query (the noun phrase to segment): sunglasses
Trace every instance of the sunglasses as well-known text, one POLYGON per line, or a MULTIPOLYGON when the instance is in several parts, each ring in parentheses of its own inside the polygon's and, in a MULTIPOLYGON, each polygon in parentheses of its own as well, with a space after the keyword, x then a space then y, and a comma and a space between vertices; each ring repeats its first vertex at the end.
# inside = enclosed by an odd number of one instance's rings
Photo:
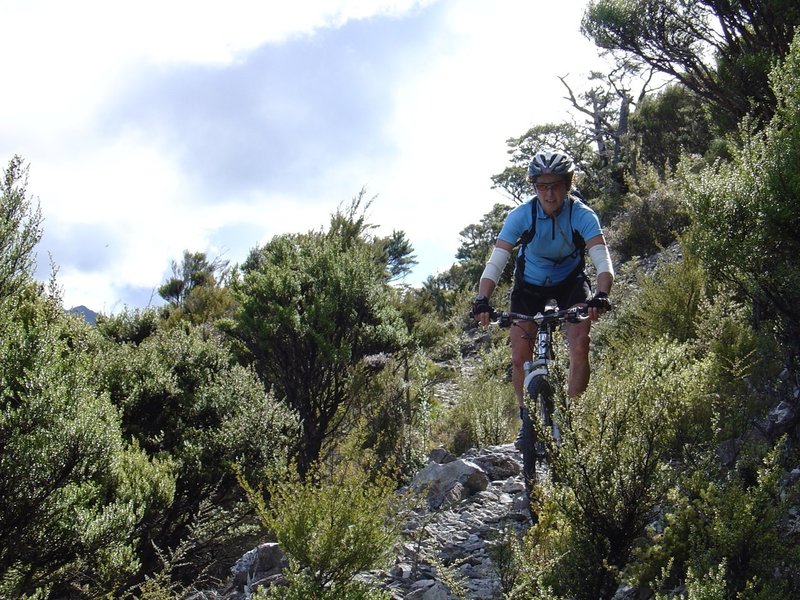
POLYGON ((534 186, 535 190, 540 193, 547 192, 560 189, 564 184, 563 180, 558 182, 548 183, 535 183, 534 186))

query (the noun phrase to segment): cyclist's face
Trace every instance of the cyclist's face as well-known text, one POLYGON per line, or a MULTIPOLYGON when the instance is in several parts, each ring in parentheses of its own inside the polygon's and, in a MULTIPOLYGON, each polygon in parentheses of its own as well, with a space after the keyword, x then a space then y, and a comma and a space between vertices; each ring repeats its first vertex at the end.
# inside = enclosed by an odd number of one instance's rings
POLYGON ((557 214, 563 206, 567 193, 566 182, 562 176, 551 174, 543 174, 537 178, 534 187, 546 214, 551 215, 557 214))

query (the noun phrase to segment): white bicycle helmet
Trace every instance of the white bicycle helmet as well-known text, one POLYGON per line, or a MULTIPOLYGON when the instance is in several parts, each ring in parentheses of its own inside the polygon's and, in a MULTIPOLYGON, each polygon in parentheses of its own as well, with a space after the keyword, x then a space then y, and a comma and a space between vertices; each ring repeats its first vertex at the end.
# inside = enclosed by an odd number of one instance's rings
POLYGON ((555 174, 564 176, 570 184, 575 170, 573 160, 562 152, 550 149, 545 149, 538 152, 533 158, 528 166, 527 175, 528 181, 532 183, 541 175, 546 174, 555 174))

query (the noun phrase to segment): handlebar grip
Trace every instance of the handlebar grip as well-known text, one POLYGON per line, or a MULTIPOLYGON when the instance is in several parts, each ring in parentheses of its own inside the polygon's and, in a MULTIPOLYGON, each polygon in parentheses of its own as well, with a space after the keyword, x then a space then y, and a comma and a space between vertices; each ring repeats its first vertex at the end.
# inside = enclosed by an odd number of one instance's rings
MULTIPOLYGON (((494 308, 490 307, 490 310, 486 312, 488 312, 490 320, 494 320, 498 317, 499 313, 496 312, 494 308)), ((473 308, 471 308, 468 314, 469 318, 473 319, 477 316, 476 315, 473 308)), ((479 313, 477 314, 481 314, 483 313, 479 313)))

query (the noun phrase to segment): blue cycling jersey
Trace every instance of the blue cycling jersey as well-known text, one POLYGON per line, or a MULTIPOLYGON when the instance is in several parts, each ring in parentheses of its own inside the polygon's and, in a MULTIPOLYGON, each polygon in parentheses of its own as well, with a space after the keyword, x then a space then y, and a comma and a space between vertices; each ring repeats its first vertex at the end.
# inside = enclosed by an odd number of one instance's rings
POLYGON ((573 195, 572 200, 568 198, 559 214, 554 218, 548 217, 535 197, 514 208, 509 214, 500 232, 498 239, 514 245, 523 233, 531 228, 532 222, 531 202, 536 202, 536 211, 537 219, 535 235, 525 249, 524 281, 538 286, 552 286, 561 283, 579 264, 583 257, 575 252, 576 248, 573 242, 573 230, 577 231, 585 241, 602 234, 599 219, 593 209, 573 195), (574 203, 571 211, 569 205, 570 200, 574 203))

